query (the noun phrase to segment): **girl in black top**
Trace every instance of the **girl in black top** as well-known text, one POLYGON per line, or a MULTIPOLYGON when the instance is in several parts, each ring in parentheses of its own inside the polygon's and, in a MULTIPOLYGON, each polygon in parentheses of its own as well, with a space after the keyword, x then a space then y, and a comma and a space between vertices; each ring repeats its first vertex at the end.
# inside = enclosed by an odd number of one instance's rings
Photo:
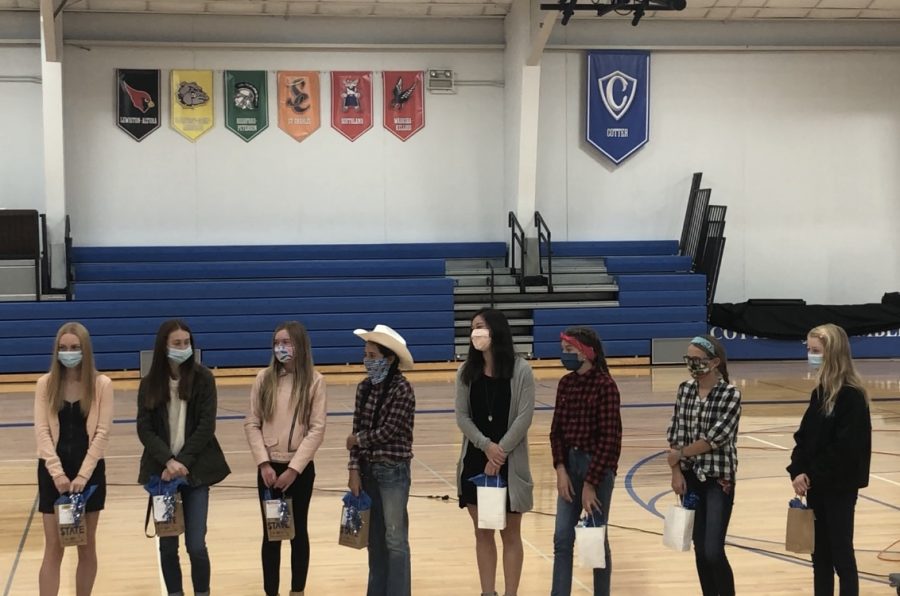
POLYGON ((809 363, 818 367, 816 388, 812 392, 810 403, 794 436, 795 444, 788 470, 796 495, 807 496, 809 505, 815 512, 815 541, 813 559, 815 596, 833 595, 835 573, 839 576, 840 596, 855 596, 860 592, 853 543, 854 512, 859 489, 867 486, 871 455, 871 423, 868 395, 852 361, 848 337, 843 329, 830 323, 815 328, 809 332, 807 340, 809 363))

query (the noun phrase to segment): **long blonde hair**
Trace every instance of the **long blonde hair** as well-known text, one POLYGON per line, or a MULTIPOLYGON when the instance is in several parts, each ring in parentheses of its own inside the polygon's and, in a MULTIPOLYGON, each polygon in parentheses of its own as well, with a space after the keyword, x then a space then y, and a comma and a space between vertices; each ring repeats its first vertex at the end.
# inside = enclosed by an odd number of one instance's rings
POLYGON ((856 369, 852 359, 849 339, 844 329, 834 324, 826 324, 813 328, 808 334, 808 338, 815 338, 821 341, 824 347, 823 360, 817 375, 817 385, 819 389, 822 408, 826 415, 832 415, 838 395, 843 386, 850 386, 861 392, 867 404, 871 403, 870 398, 856 369))
MULTIPOLYGON (((283 330, 287 331, 292 343, 294 352, 293 356, 294 368, 290 374, 291 386, 291 398, 290 402, 291 412, 298 410, 301 423, 308 426, 311 409, 310 390, 314 373, 314 368, 309 337, 304 326, 295 320, 280 324, 273 333, 273 344, 276 335, 283 330)), ((276 359, 273 353, 269 366, 265 370, 257 404, 257 414, 263 421, 270 421, 274 415, 278 381, 285 369, 285 365, 276 359)))
POLYGON ((83 415, 87 417, 94 399, 96 371, 92 346, 89 333, 83 325, 77 322, 68 322, 61 326, 57 333, 54 345, 47 387, 48 400, 51 412, 57 413, 61 410, 64 398, 63 391, 64 367, 58 360, 59 346, 62 337, 66 334, 71 334, 77 337, 81 347, 82 355, 80 380, 83 392, 80 401, 80 408, 83 415))

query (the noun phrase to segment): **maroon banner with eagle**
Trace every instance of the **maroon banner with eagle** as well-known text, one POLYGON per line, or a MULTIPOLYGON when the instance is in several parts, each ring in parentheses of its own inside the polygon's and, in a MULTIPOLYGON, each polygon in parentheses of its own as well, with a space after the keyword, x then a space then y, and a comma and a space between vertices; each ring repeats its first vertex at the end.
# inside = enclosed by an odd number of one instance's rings
POLYGON ((160 127, 159 113, 160 107, 160 71, 143 69, 116 69, 116 86, 117 106, 116 125, 135 140, 139 142, 160 127))
POLYGON ((383 109, 383 126, 404 142, 425 126, 424 96, 424 71, 383 71, 383 88, 384 92, 383 109))

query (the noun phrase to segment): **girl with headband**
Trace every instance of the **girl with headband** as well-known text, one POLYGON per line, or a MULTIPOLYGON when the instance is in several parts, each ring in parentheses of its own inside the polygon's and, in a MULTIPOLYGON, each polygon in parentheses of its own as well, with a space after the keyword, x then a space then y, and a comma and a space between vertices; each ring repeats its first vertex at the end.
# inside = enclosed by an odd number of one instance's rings
POLYGON ((669 447, 668 462, 672 470, 672 488, 679 497, 690 491, 698 496, 693 531, 696 564, 703 596, 732 596, 735 592, 733 573, 724 550, 725 541, 734 501, 737 458, 736 443, 741 410, 741 392, 729 382, 725 349, 717 340, 708 335, 695 337, 688 346, 684 361, 692 378, 679 386, 673 415, 667 433, 669 447))

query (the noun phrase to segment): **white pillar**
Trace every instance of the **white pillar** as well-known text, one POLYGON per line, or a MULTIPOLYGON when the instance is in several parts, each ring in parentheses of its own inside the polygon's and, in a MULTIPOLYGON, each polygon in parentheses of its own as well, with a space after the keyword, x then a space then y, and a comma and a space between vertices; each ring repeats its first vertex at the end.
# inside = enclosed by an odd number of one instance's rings
MULTIPOLYGON (((540 101, 540 64, 539 57, 546 39, 538 22, 539 13, 535 3, 528 0, 513 0, 510 11, 505 21, 505 34, 506 46, 504 58, 505 84, 505 152, 504 201, 505 211, 514 211, 529 239, 535 237, 534 218, 536 203, 536 176, 538 149, 538 121, 540 101)), ((536 263, 536 250, 530 250, 529 261, 536 263)))
POLYGON ((64 241, 66 206, 65 185, 62 66, 62 14, 54 18, 53 14, 54 8, 52 0, 40 0, 41 36, 42 96, 44 161, 44 186, 45 192, 44 211, 47 217, 48 239, 51 261, 51 286, 58 288, 65 286, 65 260, 64 241))

